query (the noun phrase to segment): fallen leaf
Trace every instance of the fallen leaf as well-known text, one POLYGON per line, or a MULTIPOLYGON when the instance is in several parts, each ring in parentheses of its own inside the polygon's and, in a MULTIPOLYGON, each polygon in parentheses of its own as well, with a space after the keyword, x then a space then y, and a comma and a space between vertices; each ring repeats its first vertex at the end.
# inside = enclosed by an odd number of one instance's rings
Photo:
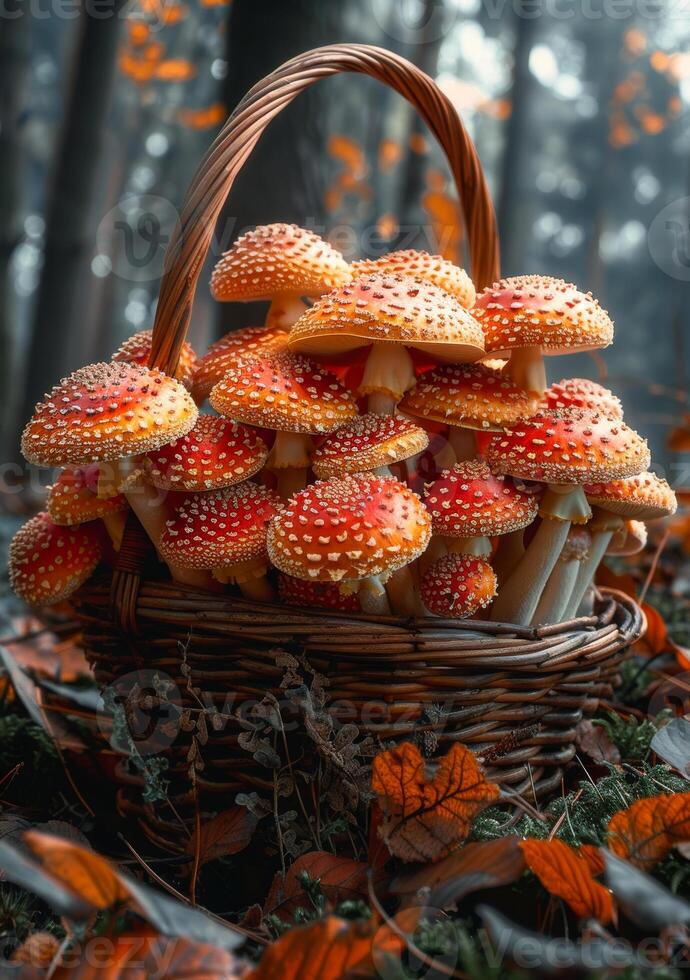
POLYGON ((650 744, 652 751, 666 763, 674 768, 683 776, 687 778, 690 774, 690 720, 684 717, 679 717, 671 720, 655 734, 650 744))
MULTIPOLYGON (((284 878, 281 873, 275 876, 264 905, 264 914, 278 914, 282 917, 291 915, 297 907, 305 904, 303 900, 304 890, 299 878, 305 872, 311 880, 319 880, 321 889, 333 906, 344 900, 366 897, 368 865, 349 858, 342 858, 328 852, 314 851, 300 856, 291 866, 284 878)), ((378 879, 382 880, 384 876, 380 874, 378 879)))
POLYGON ((588 861, 563 841, 556 838, 549 840, 525 839, 520 846, 528 866, 549 893, 563 899, 580 919, 593 918, 606 925, 614 919, 614 908, 611 896, 607 889, 593 879, 588 861))
POLYGON ((373 977, 377 975, 372 958, 372 924, 348 921, 335 916, 330 916, 305 926, 292 928, 266 950, 258 966, 248 976, 246 980, 342 980, 346 977, 373 977))
POLYGON ((608 735, 602 725, 597 725, 588 719, 584 719, 576 726, 576 745, 596 763, 608 763, 616 765, 620 763, 621 759, 620 752, 608 735))
POLYGON ((690 793, 675 793, 645 798, 618 812, 609 820, 608 831, 609 847, 614 854, 629 861, 640 868, 648 870, 665 857, 676 844, 690 840, 690 793))
POLYGON ((603 851, 605 859, 605 877, 606 883, 613 893, 620 908, 630 920, 645 930, 644 935, 649 935, 649 930, 659 931, 673 925, 690 923, 690 904, 672 893, 654 878, 608 851, 603 851))
POLYGON ((577 847, 577 852, 588 864, 591 874, 595 877, 601 876, 604 872, 605 864, 602 849, 594 845, 588 844, 584 844, 577 847))
MULTIPOLYGON (((257 819, 246 807, 236 806, 219 814, 201 826, 199 838, 199 847, 200 861, 202 865, 218 858, 238 853, 248 846, 257 824, 257 819)), ((194 855, 197 849, 196 833, 187 843, 187 854, 194 855)))
POLYGON ((620 591, 634 599, 637 599, 637 584, 631 575, 627 574, 617 574, 612 571, 602 562, 598 568, 595 577, 596 584, 602 586, 620 591))
POLYGON ((31 830, 24 834, 24 840, 34 855, 38 857, 44 869, 68 886, 77 895, 97 909, 106 909, 126 902, 129 894, 120 881, 111 864, 95 852, 62 838, 31 830))
POLYGON ((460 900, 472 892, 484 889, 509 884, 519 879, 525 870, 525 862, 517 836, 507 836, 494 840, 467 844, 436 863, 426 865, 419 871, 396 878, 390 885, 390 893, 414 898, 421 889, 429 889, 428 897, 425 902, 428 906, 448 910, 453 909, 460 900))
POLYGON ((400 747, 377 754, 373 762, 372 785, 383 815, 379 832, 392 854, 406 861, 437 860, 445 856, 467 838, 473 818, 486 806, 500 796, 499 788, 485 779, 476 759, 469 749, 456 743, 436 766, 433 775, 429 778, 419 749, 411 743, 403 743, 400 747))

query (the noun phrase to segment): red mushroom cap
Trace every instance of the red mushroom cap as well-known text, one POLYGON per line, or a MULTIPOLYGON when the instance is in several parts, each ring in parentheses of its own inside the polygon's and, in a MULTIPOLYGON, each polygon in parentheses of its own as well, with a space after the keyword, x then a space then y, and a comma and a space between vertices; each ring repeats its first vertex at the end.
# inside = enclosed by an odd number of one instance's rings
POLYGON ((224 416, 250 424, 281 431, 313 434, 330 432, 357 415, 357 406, 353 395, 329 372, 307 358, 292 354, 280 353, 245 360, 229 371, 211 391, 210 402, 213 408, 224 416))
POLYGON ((376 259, 368 259, 352 262, 351 267, 352 277, 357 278, 378 273, 418 277, 432 283, 456 298, 462 306, 469 309, 474 305, 476 297, 475 287, 465 270, 439 255, 432 255, 428 252, 409 249, 387 253, 376 259))
POLYGON ((286 295, 315 297, 347 281, 350 276, 349 266, 341 254, 316 234, 295 225, 278 223, 259 227, 241 236, 217 263, 212 273, 211 290, 215 299, 223 301, 240 301, 267 300, 278 295, 286 295))
POLYGON ((182 567, 204 569, 220 568, 267 558, 266 539, 268 521, 280 510, 282 502, 275 492, 257 484, 247 482, 234 486, 205 493, 196 493, 185 497, 167 522, 160 541, 160 552, 165 559, 182 567))
POLYGON ((312 456, 312 467, 317 477, 324 479, 334 476, 374 469, 404 460, 427 448, 429 440, 425 431, 403 416, 365 414, 354 419, 333 432, 317 449, 312 456))
POLYGON ((278 580, 278 590, 281 601, 287 605, 295 606, 325 608, 336 611, 349 613, 362 611, 357 593, 343 593, 337 585, 321 582, 308 581, 280 573, 278 580))
POLYGON ((536 410, 537 400, 530 394, 518 386, 507 376, 482 364, 475 363, 462 365, 444 365, 423 375, 412 389, 405 394, 400 404, 400 410, 416 416, 451 425, 476 429, 499 429, 513 424, 522 419, 531 417, 536 410))
POLYGON ((562 280, 546 276, 531 275, 504 279, 485 289, 479 297, 472 313, 484 328, 486 352, 506 352, 516 348, 540 347, 544 354, 558 354, 607 347, 613 340, 613 325, 607 313, 589 293, 582 293, 577 287, 562 280))
POLYGON ((354 475, 315 483, 296 493, 270 524, 268 538, 268 547, 272 563, 283 572, 303 579, 330 582, 387 574, 411 562, 426 549, 431 535, 431 521, 419 497, 397 480, 361 473, 354 475))
POLYGON ((206 353, 198 360, 194 375, 192 392, 196 401, 200 403, 208 397, 213 387, 223 378, 227 371, 235 367, 242 358, 249 358, 278 352, 286 348, 288 332, 276 326, 264 326, 262 327, 248 327, 228 333, 210 347, 206 353))
POLYGON ((193 429, 183 437, 143 456, 144 469, 148 479, 155 487, 165 490, 197 492, 212 490, 234 485, 248 479, 261 469, 267 459, 268 451, 263 441, 253 430, 216 416, 201 415, 193 429))
POLYGON ((600 413, 573 410, 554 412, 543 412, 526 421, 518 423, 513 429, 495 436, 488 447, 488 462, 493 472, 556 484, 572 484, 581 485, 589 481, 607 481, 632 476, 645 470, 649 466, 650 454, 646 441, 620 420, 600 413))
POLYGON ((52 521, 58 525, 78 525, 99 519, 111 514, 128 510, 128 504, 124 495, 118 494, 109 498, 100 498, 92 488, 97 481, 97 466, 92 466, 85 469, 68 467, 62 470, 56 482, 49 490, 47 501, 47 511, 52 521))
POLYGON ((553 410, 574 408, 595 411, 601 411, 612 417, 623 418, 623 412, 621 402, 610 390, 595 382, 588 379, 572 378, 553 383, 545 392, 542 401, 543 407, 548 411, 553 410))
MULTIPOLYGON (((145 330, 137 333, 125 340, 112 357, 111 361, 137 364, 148 368, 151 352, 153 330, 145 330)), ((184 342, 180 350, 178 363, 174 376, 178 380, 189 390, 191 388, 197 360, 196 355, 189 343, 184 342)))
POLYGON ((82 465, 97 461, 109 461, 149 451, 185 434, 195 425, 198 411, 188 392, 179 382, 158 371, 127 363, 97 363, 80 369, 59 384, 38 405, 22 436, 22 451, 28 462, 40 465, 82 465))
POLYGON ((623 479, 615 479, 608 483, 586 484, 584 489, 590 504, 625 518, 649 521, 671 516, 676 512, 677 502, 675 494, 666 481, 651 472, 646 472, 623 479))
POLYGON ((310 354, 340 353, 376 343, 397 343, 423 350, 443 361, 475 360, 484 353, 482 328, 454 297, 424 279, 379 273, 354 280, 316 301, 292 327, 288 343, 290 349, 310 354))
POLYGON ((534 495, 529 493, 504 476, 494 476, 486 462, 479 460, 460 462, 448 470, 426 488, 424 502, 433 520, 433 533, 447 537, 467 538, 502 535, 528 526, 537 517, 538 501, 534 495))
POLYGON ((9 568, 11 585, 16 594, 31 605, 46 605, 57 604, 72 595, 93 573, 100 561, 102 553, 102 537, 99 525, 95 522, 83 524, 77 527, 65 527, 54 524, 47 513, 42 512, 30 520, 17 531, 10 545, 9 568))
POLYGON ((427 570, 421 582, 421 595, 423 603, 430 612, 440 617, 459 619, 468 617, 490 604, 496 595, 497 587, 496 577, 490 564, 480 558, 467 555, 450 554, 439 559, 427 570))

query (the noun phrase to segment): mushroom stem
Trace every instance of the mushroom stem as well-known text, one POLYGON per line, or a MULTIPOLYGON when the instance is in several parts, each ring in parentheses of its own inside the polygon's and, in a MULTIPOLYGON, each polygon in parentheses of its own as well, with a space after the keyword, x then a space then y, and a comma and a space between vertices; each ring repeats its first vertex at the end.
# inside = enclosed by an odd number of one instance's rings
POLYGON ((379 595, 367 589, 361 589, 358 594, 361 607, 363 612, 378 615, 390 615, 391 611, 387 595, 385 592, 379 595))
POLYGON ((533 616, 545 585, 556 563, 567 538, 570 525, 568 520, 546 518, 542 522, 529 547, 506 581, 493 605, 490 618, 493 622, 502 621, 528 626, 533 616))
POLYGON ((265 559, 251 559, 228 566, 213 568, 213 578, 222 583, 237 585, 244 597, 251 600, 262 602, 273 602, 276 598, 276 592, 266 576, 267 567, 265 559))
POLYGON ((541 347, 537 346, 517 348, 512 351, 510 359, 504 370, 518 386, 541 397, 547 386, 544 362, 541 347))
POLYGON ((126 512, 120 511, 106 514, 101 518, 115 551, 119 551, 122 541, 126 519, 126 512))
POLYGON ((573 585, 570 596, 564 611, 564 619, 569 619, 575 616, 587 590, 591 584, 598 566, 605 554, 615 529, 608 528, 593 531, 592 542, 587 558, 581 562, 577 577, 573 585))
POLYGON ((304 433, 278 431, 266 464, 267 468, 277 471, 278 492, 285 500, 306 486, 311 453, 313 447, 311 437, 304 433))
POLYGON ((419 599, 417 587, 410 566, 405 566, 392 573, 386 584, 386 592, 392 611, 398 615, 408 617, 419 615, 421 600, 419 599))
POLYGON ((441 471, 452 468, 458 460, 449 439, 445 439, 442 448, 435 454, 434 461, 436 468, 441 471))
POLYGON ((475 434, 473 430, 452 425, 449 429, 449 442, 454 452, 457 462, 461 462, 475 459, 477 455, 477 446, 475 434))
POLYGON ((368 411, 378 414, 394 414, 395 406, 406 390, 414 386, 416 380, 411 356, 403 344, 383 342, 373 344, 368 356, 359 390, 359 394, 368 395, 368 411))
POLYGON ((288 499, 300 490, 304 489, 307 483, 307 468, 296 469, 291 468, 279 470, 277 476, 277 490, 280 496, 284 499, 288 499))
POLYGON ((484 558, 489 558, 492 553, 492 548, 490 539, 485 536, 478 536, 469 538, 446 538, 446 544, 449 552, 454 553, 471 555, 484 558))
POLYGON ((435 535, 431 539, 426 549, 418 560, 420 576, 422 579, 428 568, 432 565, 440 558, 448 554, 448 550, 445 539, 441 536, 435 535))
POLYGON ((525 553, 524 538, 524 529, 520 529, 501 536, 499 540, 498 550, 493 563, 494 570, 500 587, 505 582, 525 553))
POLYGON ((297 321, 307 308, 306 304, 298 297, 288 294, 281 294, 273 297, 265 322, 265 326, 287 330, 297 321))
POLYGON ((547 582, 532 619, 532 625, 543 625, 551 623, 557 623, 569 618, 566 614, 567 604, 583 561, 577 558, 569 558, 558 561, 547 582))

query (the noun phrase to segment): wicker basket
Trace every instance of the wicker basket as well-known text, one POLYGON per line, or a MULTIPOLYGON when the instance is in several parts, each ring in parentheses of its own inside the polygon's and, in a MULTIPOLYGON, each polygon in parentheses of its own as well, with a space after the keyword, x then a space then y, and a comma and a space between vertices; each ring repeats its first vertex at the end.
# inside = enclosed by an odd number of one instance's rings
MULTIPOLYGON (((171 679, 182 724, 166 747, 174 817, 142 802, 142 778, 120 767, 119 809, 138 818, 152 841, 173 852, 184 850, 180 825, 229 806, 238 790, 272 790, 272 776, 237 744, 242 728, 232 713, 243 702, 281 695, 280 650, 305 658, 309 668, 326 677, 334 719, 352 721, 382 743, 405 738, 419 738, 429 751, 455 740, 469 745, 483 757, 490 775, 507 787, 544 795, 559 785, 563 767, 574 755, 575 725, 610 691, 620 660, 644 627, 641 612, 629 598, 611 592, 599 595, 594 616, 540 629, 486 622, 334 615, 326 611, 257 604, 239 598, 197 591, 146 575, 149 546, 135 520, 130 518, 112 579, 90 583, 77 598, 87 653, 103 686, 141 669, 171 679), (203 728, 203 769, 197 768, 192 789, 189 765, 198 749, 200 720, 203 728), (218 709, 217 729, 205 723, 218 709)), ((474 147, 452 105, 431 80, 412 64, 386 50, 361 45, 338 45, 318 49, 290 61, 257 85, 237 107, 201 164, 188 193, 177 232, 168 250, 154 330, 151 364, 172 374, 187 330, 197 281, 209 248, 215 224, 234 179, 269 122, 302 91, 318 79, 342 72, 362 72, 391 86, 411 102, 444 148, 463 208, 475 282, 480 288, 498 278, 498 241, 492 204, 474 147)))

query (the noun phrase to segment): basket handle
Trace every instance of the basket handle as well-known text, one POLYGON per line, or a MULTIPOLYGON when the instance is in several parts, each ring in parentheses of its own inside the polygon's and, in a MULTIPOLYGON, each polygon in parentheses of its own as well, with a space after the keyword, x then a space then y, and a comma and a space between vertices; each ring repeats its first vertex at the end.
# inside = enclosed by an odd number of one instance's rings
POLYGON ((479 159, 473 144, 453 106, 431 78, 407 60, 387 50, 373 46, 357 44, 337 44, 314 49, 289 61, 255 85, 235 109, 202 161, 190 185, 177 228, 167 250, 154 326, 150 364, 172 375, 189 325, 196 287, 220 212, 236 177, 271 120, 299 94, 320 79, 342 72, 361 73, 380 80, 409 100, 437 138, 447 156, 464 213, 470 249, 473 279, 480 289, 496 280, 499 274, 499 252, 495 213, 479 159))

